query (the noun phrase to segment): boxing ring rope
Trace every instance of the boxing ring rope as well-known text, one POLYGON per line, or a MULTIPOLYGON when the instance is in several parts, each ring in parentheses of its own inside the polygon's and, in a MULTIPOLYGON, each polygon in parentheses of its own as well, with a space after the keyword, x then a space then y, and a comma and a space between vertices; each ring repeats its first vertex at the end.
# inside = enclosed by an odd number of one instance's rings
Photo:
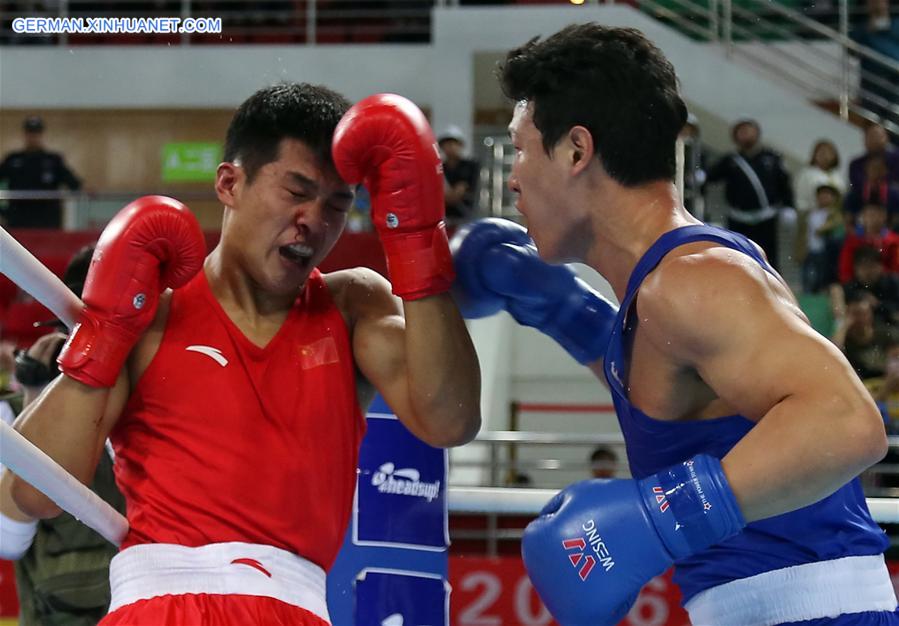
MULTIPOLYGON (((551 489, 511 488, 499 487, 449 487, 448 492, 448 509, 454 513, 520 515, 537 515, 542 508, 559 490, 551 489)), ((867 504, 875 521, 882 523, 899 523, 899 499, 887 498, 867 498, 867 504)))
MULTIPOLYGON (((46 495, 58 505, 115 545, 119 545, 127 532, 128 524, 124 517, 47 455, 10 426, 0 421, 0 462, 24 480, 46 495)), ((22 246, 0 226, 0 271, 50 310, 70 328, 84 304, 65 286, 63 282, 22 246)))
POLYGON ((41 263, 4 229, 0 226, 0 272, 22 288, 53 313, 69 328, 74 325, 74 321, 83 306, 78 297, 67 288, 61 280, 41 263))

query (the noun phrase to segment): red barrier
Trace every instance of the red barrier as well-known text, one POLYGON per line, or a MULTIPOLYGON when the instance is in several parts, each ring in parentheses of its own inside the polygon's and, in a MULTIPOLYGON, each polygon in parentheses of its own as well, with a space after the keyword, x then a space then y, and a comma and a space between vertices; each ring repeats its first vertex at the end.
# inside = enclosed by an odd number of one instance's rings
POLYGON ((0 619, 7 618, 15 618, 18 614, 19 606, 16 594, 14 568, 12 561, 0 560, 0 619))
MULTIPOLYGON (((556 624, 543 606, 528 579, 520 558, 512 557, 487 558, 483 557, 451 556, 449 562, 449 574, 452 587, 450 623, 454 626, 500 626, 513 624, 523 626, 543 626, 556 624)), ((689 619, 680 605, 680 592, 670 579, 670 572, 651 580, 641 592, 627 619, 620 626, 689 626, 689 619)))

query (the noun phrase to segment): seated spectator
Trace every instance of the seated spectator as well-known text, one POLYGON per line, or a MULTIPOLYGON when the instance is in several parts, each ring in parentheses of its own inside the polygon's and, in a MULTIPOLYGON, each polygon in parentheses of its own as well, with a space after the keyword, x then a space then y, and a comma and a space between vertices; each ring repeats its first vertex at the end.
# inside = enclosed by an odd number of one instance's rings
POLYGON ((506 481, 506 486, 511 487, 526 488, 533 487, 533 480, 528 474, 518 471, 513 471, 508 477, 506 481))
POLYGON ((846 181, 839 168, 840 162, 839 153, 834 143, 826 139, 821 139, 816 142, 813 147, 809 164, 801 170, 796 180, 795 197, 796 209, 801 213, 813 210, 817 205, 817 191, 820 186, 827 185, 836 190, 840 197, 846 193, 846 181))
MULTIPOLYGON (((883 377, 868 379, 865 383, 882 414, 888 435, 899 435, 899 342, 892 341, 886 345, 886 364, 883 377)), ((899 488, 899 476, 894 472, 884 472, 878 476, 876 487, 899 488)), ((899 451, 891 448, 881 463, 889 465, 899 465, 899 451)))
POLYGON ((446 189, 445 200, 447 221, 453 223, 459 223, 473 218, 477 211, 477 193, 480 174, 480 167, 477 161, 464 157, 465 139, 460 129, 455 126, 449 126, 438 138, 438 145, 443 154, 443 165, 446 182, 446 189))
POLYGON ((845 316, 837 321, 832 342, 843 351, 852 367, 861 379, 866 379, 883 376, 886 368, 886 347, 899 338, 894 328, 877 318, 874 313, 875 299, 868 294, 862 293, 847 302, 845 316))
POLYGON ((590 455, 591 471, 593 478, 603 479, 614 478, 616 474, 618 463, 618 456, 614 450, 606 446, 597 446, 590 455))
POLYGON ((895 228, 899 217, 899 188, 896 183, 890 181, 886 161, 883 156, 872 156, 865 161, 865 178, 860 187, 854 187, 847 196, 845 205, 847 224, 847 229, 857 224, 858 215, 862 207, 866 204, 881 204, 887 208, 888 224, 891 228, 895 228))
POLYGON ((843 223, 842 213, 839 208, 840 200, 839 190, 829 183, 824 183, 816 189, 815 203, 812 209, 800 213, 800 221, 799 234, 802 239, 798 256, 802 261, 802 287, 806 293, 817 293, 837 281, 837 268, 843 223))
POLYGON ((869 159, 882 158, 886 165, 888 182, 895 184, 899 183, 899 152, 890 145, 889 136, 885 128, 881 124, 872 123, 865 128, 864 137, 865 152, 851 161, 849 167, 849 185, 850 191, 857 189, 862 190, 867 179, 868 171, 866 166, 869 159))
POLYGON ((866 383, 874 399, 883 414, 889 435, 899 435, 899 341, 892 341, 885 347, 886 363, 883 378, 871 379, 866 383))
POLYGON ((887 211, 883 205, 875 204, 866 204, 859 214, 859 224, 854 231, 848 231, 840 253, 839 266, 839 279, 841 283, 849 282, 853 276, 852 262, 854 253, 857 248, 863 245, 873 246, 881 252, 884 269, 888 272, 899 273, 899 236, 887 227, 887 211))
POLYGON ((869 246, 862 246, 857 248, 853 256, 853 279, 841 286, 845 303, 867 295, 872 297, 876 315, 883 321, 889 323, 899 323, 899 276, 884 272, 880 252, 877 248, 869 246))
POLYGON ((702 220, 705 215, 705 201, 704 194, 707 167, 706 158, 701 139, 701 130, 698 119, 693 113, 689 113, 687 121, 679 135, 684 147, 684 177, 683 182, 684 206, 692 215, 702 220))

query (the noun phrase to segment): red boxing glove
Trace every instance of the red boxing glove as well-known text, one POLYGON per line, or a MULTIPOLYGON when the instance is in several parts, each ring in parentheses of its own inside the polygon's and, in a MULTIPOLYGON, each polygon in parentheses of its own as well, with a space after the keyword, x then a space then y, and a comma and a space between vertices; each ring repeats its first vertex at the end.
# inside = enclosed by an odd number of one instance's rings
POLYGON ((201 269, 206 249, 204 237, 195 217, 186 206, 176 200, 163 196, 145 196, 134 201, 121 210, 105 228, 95 249, 83 290, 84 308, 58 359, 61 370, 70 377, 92 387, 110 387, 114 384, 127 357, 136 342, 155 317, 160 293, 167 288, 178 288, 186 283, 201 269))
POLYGON ((433 134, 425 117, 411 101, 395 94, 376 94, 356 104, 345 114, 335 130, 332 148, 334 162, 342 178, 350 184, 364 183, 371 195, 373 223, 379 234, 384 248, 394 294, 410 301, 449 290, 455 276, 444 223, 444 180, 441 160, 433 134))

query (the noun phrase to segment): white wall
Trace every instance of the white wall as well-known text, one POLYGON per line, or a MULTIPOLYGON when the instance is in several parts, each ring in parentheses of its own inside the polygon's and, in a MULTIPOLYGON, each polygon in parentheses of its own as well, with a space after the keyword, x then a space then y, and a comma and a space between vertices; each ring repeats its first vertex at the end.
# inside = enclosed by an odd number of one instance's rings
POLYGON ((20 46, 0 48, 0 108, 234 108, 259 87, 283 80, 322 83, 342 92, 352 99, 360 99, 372 93, 388 91, 399 92, 422 104, 431 100, 431 85, 418 78, 429 71, 430 48, 421 46, 246 46, 121 46, 36 47, 20 46))

